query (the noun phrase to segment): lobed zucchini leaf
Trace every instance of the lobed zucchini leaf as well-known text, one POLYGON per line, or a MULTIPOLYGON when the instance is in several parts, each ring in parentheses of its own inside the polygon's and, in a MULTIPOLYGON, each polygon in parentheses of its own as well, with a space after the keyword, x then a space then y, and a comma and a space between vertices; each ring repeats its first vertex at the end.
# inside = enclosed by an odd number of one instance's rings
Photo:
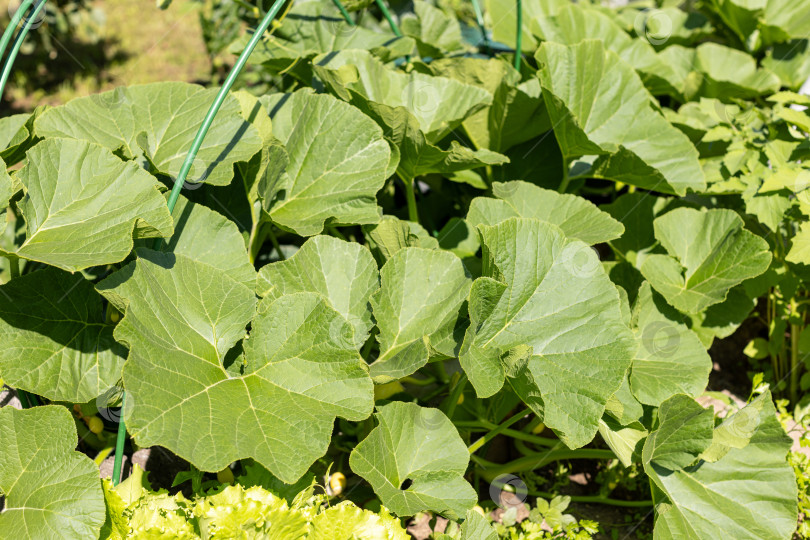
POLYGON ((103 299, 81 275, 72 275, 54 268, 46 268, 20 277, 0 287, 0 332, 3 336, 4 345, 0 350, 0 372, 7 383, 53 400, 75 402, 86 402, 94 399, 115 385, 120 378, 127 350, 113 339, 114 325, 106 321, 103 299))
POLYGON ((375 417, 379 423, 365 439, 358 444, 349 456, 351 469, 370 483, 384 505, 398 515, 408 516, 424 510, 432 510, 453 519, 463 516, 476 502, 476 493, 463 477, 469 461, 469 452, 449 419, 439 410, 426 408, 410 403, 393 402, 378 408, 375 417))
MULTIPOLYGON (((200 119, 204 117, 215 97, 218 88, 206 89, 192 84, 176 82, 158 83, 119 88, 105 93, 75 99, 65 105, 47 110, 33 123, 36 136, 46 138, 65 137, 97 143, 130 159, 134 159, 148 170, 176 178, 192 144, 200 119)), ((233 177, 233 163, 248 160, 261 149, 261 138, 257 130, 242 117, 239 101, 232 96, 227 96, 213 122, 199 151, 186 181, 191 184, 203 182, 218 186, 227 185, 233 177)))
POLYGON ((509 218, 496 226, 480 226, 484 256, 484 274, 474 282, 470 295, 470 323, 459 356, 461 364, 480 397, 488 397, 500 390, 507 375, 513 389, 570 448, 582 446, 594 437, 608 399, 619 387, 630 365, 636 345, 621 313, 619 295, 590 247, 580 241, 568 239, 558 227, 535 219, 509 218))
POLYGON ((563 154, 568 160, 584 156, 597 156, 588 176, 614 180, 665 193, 684 195, 688 189, 697 191, 705 189, 705 179, 698 160, 698 153, 688 138, 654 109, 651 96, 634 70, 597 40, 586 40, 575 45, 567 46, 549 42, 543 43, 535 56, 542 67, 538 72, 552 123, 556 126, 554 132, 563 154))
POLYGON ((629 383, 635 397, 643 404, 657 406, 675 394, 700 395, 707 386, 709 374, 712 369, 712 361, 699 338, 686 324, 685 317, 672 308, 645 282, 639 290, 633 316, 633 327, 638 345, 630 373, 629 383))
POLYGON ((495 197, 478 197, 471 202, 466 219, 474 226, 487 225, 495 225, 511 217, 535 218, 558 226, 566 236, 592 245, 620 238, 624 232, 623 225, 582 197, 560 193, 538 187, 523 181, 515 181, 504 183, 495 182, 491 188, 495 197))
POLYGON ((99 284, 97 289, 127 314, 115 329, 115 337, 131 349, 122 378, 134 407, 126 426, 140 446, 163 445, 204 471, 218 471, 237 459, 251 457, 283 481, 293 484, 327 448, 336 415, 358 422, 370 415, 373 405, 373 386, 366 366, 355 347, 353 327, 318 294, 303 292, 265 299, 257 307, 253 290, 238 282, 220 270, 183 256, 140 250, 138 260, 99 284), (251 322, 251 335, 246 339, 247 322, 251 322))
POLYGON ((766 392, 713 429, 711 412, 703 409, 687 396, 674 396, 662 404, 659 414, 660 427, 645 441, 643 452, 644 468, 654 484, 656 507, 655 539, 684 537, 707 538, 727 536, 737 539, 781 539, 790 537, 797 523, 796 481, 792 469, 784 459, 792 443, 777 419, 770 392, 766 392))
POLYGON ((365 342, 373 325, 371 309, 369 302, 370 295, 379 288, 379 275, 376 263, 369 250, 359 244, 347 242, 328 236, 318 236, 309 238, 291 259, 264 266, 260 271, 256 288, 259 296, 275 300, 287 294, 299 292, 309 292, 321 294, 335 310, 352 325, 354 332, 354 344, 359 349, 365 342))
POLYGON ((90 267, 121 262, 133 249, 133 238, 153 238, 170 236, 173 231, 172 220, 163 198, 155 186, 154 178, 133 164, 123 162, 102 146, 85 141, 51 138, 41 142, 29 151, 26 166, 17 174, 27 193, 18 205, 26 222, 26 238, 20 247, 9 255, 41 262, 72 272, 90 267))
POLYGON ((406 247, 396 252, 385 264, 380 271, 381 285, 370 301, 379 332, 380 355, 370 366, 370 372, 376 383, 386 383, 411 374, 426 364, 431 356, 451 358, 456 356, 459 339, 464 330, 463 325, 466 321, 464 309, 472 282, 460 259, 451 253, 440 250, 433 250, 416 247, 406 247))
POLYGON ((105 504, 97 469, 92 460, 74 450, 78 438, 73 419, 67 410, 60 406, 44 406, 25 410, 6 407, 0 409, 0 435, 4 448, 0 455, 0 490, 6 497, 5 506, 0 514, 0 532, 13 536, 46 540, 83 540, 98 538, 101 527, 105 520, 105 504))
POLYGON ((698 313, 713 305, 724 301, 732 287, 761 274, 768 269, 772 258, 767 241, 743 228, 743 221, 734 211, 724 209, 698 210, 690 208, 678 208, 659 217, 653 222, 656 238, 670 255, 650 255, 644 261, 640 269, 646 280, 674 307, 685 313, 698 313))
POLYGON ((263 206, 274 222, 303 236, 310 236, 320 233, 326 224, 366 224, 379 222, 382 210, 377 206, 376 193, 383 187, 392 156, 381 130, 373 121, 351 106, 327 95, 317 95, 304 90, 290 94, 276 94, 262 98, 261 102, 272 115, 274 135, 285 144, 289 162, 283 174, 265 174, 258 187, 263 206))

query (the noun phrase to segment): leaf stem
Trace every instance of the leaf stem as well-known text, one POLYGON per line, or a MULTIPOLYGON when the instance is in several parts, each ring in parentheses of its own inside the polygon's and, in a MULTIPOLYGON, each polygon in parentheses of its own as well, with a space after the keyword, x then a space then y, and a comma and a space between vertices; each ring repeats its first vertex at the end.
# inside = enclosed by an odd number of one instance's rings
MULTIPOLYGON (((571 502, 586 503, 604 504, 623 507, 646 507, 653 506, 654 502, 651 500, 635 501, 625 501, 599 496, 570 496, 571 502)), ((540 497, 547 499, 552 499, 555 495, 549 492, 537 491, 529 491, 528 495, 540 497)))
POLYGON ((20 271, 19 258, 15 256, 9 256, 8 259, 9 263, 9 267, 10 277, 12 280, 20 277, 21 273, 20 271))
MULTIPOLYGON (((799 341, 801 329, 801 325, 791 323, 790 328, 790 338, 791 342, 790 351, 790 401, 792 405, 796 405, 798 401, 799 371, 799 341)), ((794 299, 791 299, 791 318, 799 316, 794 299)))
POLYGON ((456 378, 454 373, 455 383, 447 399, 446 411, 445 414, 452 422, 452 419, 458 404, 459 397, 462 393, 467 383, 467 378, 466 374, 462 374, 456 378))
POLYGON ((278 257, 280 261, 287 260, 283 252, 275 234, 273 231, 273 227, 274 226, 270 225, 267 230, 267 234, 273 246, 277 253, 278 257))
POLYGON ((0 41, 0 59, 4 56, 8 45, 10 42, 16 28, 24 15, 33 3, 35 0, 24 0, 18 8, 5 30, 0 41))
POLYGON ((569 165, 567 160, 563 160, 563 177, 559 187, 558 188, 558 192, 564 194, 568 188, 570 180, 569 169, 569 165))
MULTIPOLYGON (((472 454, 471 459, 483 469, 480 475, 489 482, 501 474, 510 474, 535 470, 555 461, 574 459, 615 459, 615 455, 611 450, 593 449, 584 449, 572 450, 568 449, 558 450, 552 448, 547 451, 525 456, 504 464, 492 463, 472 454)), ((562 447, 562 441, 558 444, 562 447)))
POLYGON ((248 254, 251 265, 254 265, 260 249, 267 235, 265 223, 260 217, 257 222, 254 222, 251 231, 248 244, 248 254))
POLYGON ((435 383, 438 380, 434 377, 430 377, 423 379, 418 379, 412 376, 407 376, 399 379, 400 383, 404 383, 419 386, 428 386, 435 383))
POLYGON ((471 444, 468 448, 469 453, 473 453, 497 436, 501 434, 516 422, 526 417, 530 412, 527 408, 514 415, 482 437, 471 444))
MULTIPOLYGON (((556 446, 560 443, 559 439, 555 439, 531 435, 522 431, 506 429, 501 433, 514 439, 527 442, 538 445, 552 447, 556 446)), ((454 423, 458 428, 485 430, 496 429, 499 425, 483 420, 478 421, 459 421, 454 423)))
POLYGON ((522 47, 522 0, 516 0, 516 34, 517 32, 514 65, 515 69, 519 72, 521 67, 522 47))
POLYGON ((413 181, 409 182, 405 182, 405 191, 408 209, 409 220, 414 222, 419 223, 419 219, 416 199, 415 196, 415 186, 413 181))

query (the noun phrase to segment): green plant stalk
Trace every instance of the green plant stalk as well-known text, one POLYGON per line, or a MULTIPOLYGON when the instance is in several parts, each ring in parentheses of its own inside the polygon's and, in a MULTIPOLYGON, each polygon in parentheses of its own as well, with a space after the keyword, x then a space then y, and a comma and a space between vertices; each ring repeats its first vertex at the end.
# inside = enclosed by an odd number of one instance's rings
MULTIPOLYGON (((198 152, 214 120, 229 92, 248 59, 286 0, 276 0, 257 28, 254 34, 234 65, 206 115, 197 133, 176 180, 167 202, 171 214, 174 209, 188 174, 196 158, 198 152)), ((123 417, 120 420, 116 443, 116 450, 113 475, 113 483, 119 481, 126 431, 125 423, 123 417)), ((156 239, 155 248, 159 248, 162 239, 156 239)), ((122 412, 126 394, 122 392, 122 412)))
POLYGON ((260 249, 267 235, 269 225, 260 220, 255 222, 252 228, 249 239, 249 250, 248 254, 251 265, 253 265, 260 249))
POLYGON ((270 223, 267 232, 267 236, 269 237, 272 244, 274 248, 277 253, 279 260, 282 261, 287 260, 283 252, 275 234, 273 231, 273 227, 270 223))
POLYGON ((517 71, 520 71, 521 64, 522 50, 522 0, 516 0, 516 11, 517 9, 516 18, 517 22, 516 27, 516 45, 514 66, 517 71))
POLYGON ((563 177, 560 184, 558 188, 558 193, 564 194, 569 186, 570 180, 569 170, 570 164, 568 160, 564 158, 563 163, 563 177))
POLYGON ((35 0, 24 0, 18 8, 4 32, 0 41, 0 59, 4 56, 9 43, 10 43, 15 30, 24 15, 32 5, 35 0))
MULTIPOLYGON (((505 429, 502 433, 507 436, 514 439, 542 446, 554 447, 560 444, 560 440, 532 435, 521 431, 509 429, 505 429)), ((498 425, 485 421, 459 421, 453 423, 459 428, 476 431, 487 431, 498 428, 498 425)))
POLYGON ((112 478, 113 485, 116 486, 121 482, 121 473, 124 450, 124 446, 126 437, 126 430, 124 418, 123 418, 126 396, 125 391, 122 394, 121 408, 116 443, 114 463, 112 478))
POLYGON ((491 49, 484 22, 483 13, 480 4, 479 0, 471 0, 476 19, 477 24, 481 33, 483 42, 485 47, 488 52, 492 50, 491 49))
POLYGON ((30 15, 26 20, 25 24, 22 29, 18 34, 13 44, 8 57, 4 65, 2 74, 0 77, 0 96, 3 95, 5 86, 10 75, 15 60, 20 48, 33 24, 39 14, 45 6, 47 0, 40 0, 30 15))
POLYGON ((402 34, 397 24, 392 17, 390 12, 384 2, 384 0, 375 0, 377 5, 381 11, 383 15, 389 24, 390 28, 397 37, 401 37, 402 34))
POLYGON ((20 270, 19 259, 14 256, 8 256, 9 266, 10 278, 13 279, 20 277, 21 273, 20 270))
POLYGON ((792 405, 796 405, 798 401, 799 371, 799 335, 801 330, 801 326, 796 324, 791 324, 790 339, 791 339, 790 356, 790 401, 792 405))
POLYGON ((557 450, 551 450, 522 457, 504 464, 498 464, 487 461, 472 454, 471 459, 482 468, 481 476, 490 482, 502 474, 511 474, 535 470, 555 461, 574 459, 615 459, 615 455, 612 451, 599 449, 557 450))
POLYGON ((340 0, 332 0, 335 5, 341 13, 347 23, 351 26, 356 26, 355 22, 352 19, 350 15, 340 0))
POLYGON ((468 380, 466 374, 461 374, 457 379, 448 398, 447 408, 445 414, 452 422, 453 415, 458 404, 459 397, 462 393, 468 380))
MULTIPOLYGON (((654 502, 651 500, 639 501, 625 501, 599 496, 570 496, 571 502, 586 503, 604 504, 623 507, 646 507, 653 506, 654 502)), ((547 499, 552 499, 555 495, 551 493, 540 491, 530 491, 526 494, 533 496, 540 497, 547 499)))
POLYGON ((404 383, 419 386, 428 386, 436 382, 436 378, 432 377, 429 377, 425 379, 418 379, 412 376, 407 376, 400 379, 399 380, 400 383, 404 383))
POLYGON ((525 417, 530 412, 528 409, 524 409, 511 417, 492 430, 483 437, 477 440, 468 447, 469 454, 472 454, 494 438, 502 433, 515 423, 525 417))
POLYGON ((408 210, 409 220, 414 222, 419 223, 417 203, 415 196, 415 181, 409 181, 399 176, 405 187, 405 192, 408 210))

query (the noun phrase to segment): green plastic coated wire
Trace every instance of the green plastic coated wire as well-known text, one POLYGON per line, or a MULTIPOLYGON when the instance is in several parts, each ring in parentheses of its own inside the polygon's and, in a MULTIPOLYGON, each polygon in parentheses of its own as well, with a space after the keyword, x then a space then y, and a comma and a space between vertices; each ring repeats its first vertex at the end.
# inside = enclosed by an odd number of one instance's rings
POLYGON ((170 211, 172 213, 188 174, 195 160, 196 156, 213 121, 221 106, 248 59, 286 0, 276 0, 255 31, 253 36, 241 54, 228 76, 210 108, 199 129, 180 171, 167 203, 170 211))
POLYGON ((15 13, 0 40, 0 59, 4 56, 8 45, 10 42, 15 30, 23 16, 28 10, 35 0, 24 0, 15 13))
POLYGON ((124 445, 126 437, 126 430, 124 418, 124 408, 126 396, 125 393, 122 393, 122 398, 117 437, 116 440, 116 445, 113 471, 112 476, 112 481, 114 486, 117 486, 121 480, 121 472, 124 450, 124 445))
POLYGON ((514 66, 516 70, 520 71, 522 51, 522 0, 516 0, 517 19, 516 30, 517 33, 516 38, 516 45, 514 66))
POLYGON ((340 0, 333 0, 333 2, 340 12, 346 21, 350 26, 356 26, 355 22, 352 19, 350 15, 340 0))
MULTIPOLYGON (((0 96, 2 96, 7 81, 9 77, 15 60, 21 46, 27 34, 33 25, 46 3, 46 0, 40 0, 32 12, 28 17, 22 29, 17 35, 3 69, 2 75, 0 77, 0 96)), ((22 5, 18 12, 22 13, 22 5)))
MULTIPOLYGON (((239 57, 229 74, 211 106, 198 131, 179 173, 167 202, 170 213, 173 211, 188 174, 195 160, 196 156, 213 121, 221 106, 248 59, 286 0, 276 0, 255 31, 253 36, 239 57)), ((120 475, 123 458, 126 429, 123 414, 126 393, 122 394, 122 415, 119 422, 113 472, 113 482, 116 486, 120 480, 120 475)), ((160 238, 155 243, 156 250, 160 245, 160 238)))
POLYGON ((401 37, 402 34, 397 24, 392 17, 388 9, 383 0, 375 0, 377 5, 388 22, 393 32, 397 37, 401 37))
POLYGON ((478 27, 481 33, 483 42, 486 49, 490 51, 490 45, 486 30, 484 21, 483 17, 483 13, 480 5, 479 0, 472 0, 472 3, 478 27))

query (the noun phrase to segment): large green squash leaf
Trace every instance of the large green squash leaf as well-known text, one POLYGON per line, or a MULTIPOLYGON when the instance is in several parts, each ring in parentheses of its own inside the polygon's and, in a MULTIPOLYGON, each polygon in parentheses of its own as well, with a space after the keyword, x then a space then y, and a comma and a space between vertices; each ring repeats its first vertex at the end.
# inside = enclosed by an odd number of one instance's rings
MULTIPOLYGON (((336 9, 319 2, 304 2, 293 6, 279 27, 270 35, 261 41, 249 58, 251 64, 261 64, 274 71, 290 70, 303 79, 311 74, 309 60, 318 54, 331 53, 348 49, 360 49, 367 50, 386 61, 410 54, 416 45, 411 37, 397 37, 391 33, 381 33, 359 26, 349 26, 336 9)), ((229 47, 233 54, 240 54, 252 36, 247 32, 229 47)))
POLYGON ((328 301, 330 306, 350 322, 354 330, 354 343, 359 348, 365 342, 373 325, 369 297, 379 286, 379 276, 376 263, 369 250, 360 244, 343 241, 332 237, 319 235, 308 239, 292 258, 265 266, 260 270, 257 286, 259 296, 275 299, 296 292, 311 292, 320 294, 328 301))
POLYGON ((781 85, 778 77, 768 69, 757 68, 756 60, 747 54, 732 48, 709 42, 696 47, 696 68, 704 74, 700 91, 700 96, 720 99, 739 98, 750 99, 762 95, 768 95, 777 91, 781 85))
POLYGON ((264 207, 274 222, 303 236, 315 235, 323 230, 325 223, 346 224, 365 224, 378 222, 382 213, 376 202, 376 194, 388 177, 387 170, 392 154, 379 126, 355 108, 328 95, 317 95, 307 91, 301 91, 291 94, 278 94, 263 98, 262 103, 272 114, 274 135, 286 145, 289 161, 285 174, 280 176, 264 177, 258 188, 264 207))
POLYGON ((71 272, 94 266, 121 262, 133 249, 133 238, 165 237, 172 234, 172 221, 164 199, 156 188, 154 178, 133 163, 123 162, 102 146, 84 141, 54 138, 42 141, 28 152, 28 161, 18 175, 27 192, 19 205, 26 222, 26 239, 14 254, 19 257, 39 261, 71 272))
POLYGON ((581 197, 569 194, 560 194, 554 191, 541 188, 523 181, 513 181, 504 183, 494 182, 491 189, 496 198, 480 197, 473 199, 466 219, 474 226, 485 225, 495 225, 511 217, 535 218, 558 226, 567 237, 591 244, 606 242, 621 237, 625 228, 607 213, 600 210, 591 202, 581 197))
POLYGON ((708 0, 707 6, 718 14, 724 23, 735 33, 742 43, 753 49, 756 44, 755 42, 751 42, 752 38, 756 41, 758 34, 757 29, 758 23, 758 19, 769 0, 708 0))
POLYGON ((365 51, 349 50, 335 54, 319 56, 315 60, 315 72, 331 92, 354 105, 374 120, 383 128, 385 136, 398 151, 400 159, 395 172, 409 184, 415 177, 432 173, 446 174, 488 165, 497 165, 507 162, 509 158, 484 148, 474 151, 453 140, 446 149, 435 145, 468 117, 483 109, 492 102, 492 96, 484 89, 451 79, 414 72, 408 74, 392 71, 365 51))
MULTIPOLYGON (((491 103, 492 95, 480 88, 442 77, 435 77, 416 72, 406 73, 391 70, 367 51, 357 50, 346 50, 335 54, 323 55, 314 59, 316 73, 335 94, 347 101, 352 101, 353 93, 368 101, 394 108, 403 107, 416 118, 419 128, 424 134, 428 143, 434 144, 444 138, 467 117, 491 103)), ((390 128, 397 129, 398 125, 394 124, 390 128)))
MULTIPOLYGON (((249 260, 244 240, 236 224, 222 215, 200 204, 192 203, 182 196, 178 199, 173 213, 176 231, 167 244, 166 251, 185 256, 204 263, 226 272, 231 278, 252 288, 256 279, 256 272, 249 260)), ((144 247, 151 247, 147 243, 144 247)))
POLYGON ((106 322, 103 300, 94 290, 92 284, 79 275, 72 275, 54 268, 47 268, 17 278, 0 287, 0 332, 3 336, 3 346, 0 350, 0 371, 8 384, 59 401, 86 402, 94 399, 116 384, 119 379, 126 352, 113 338, 113 325, 106 322))
POLYGON ((712 430, 711 412, 707 416, 691 399, 676 395, 661 406, 660 427, 645 442, 643 453, 644 468, 654 483, 654 497, 656 501, 656 519, 654 537, 658 539, 681 538, 731 538, 745 540, 773 540, 790 538, 797 521, 796 482, 792 468, 784 460, 792 442, 777 420, 770 393, 766 392, 712 430))
POLYGON ((533 78, 521 83, 519 73, 502 58, 489 58, 452 57, 433 61, 428 65, 433 75, 455 79, 463 83, 479 87, 493 95, 492 104, 466 118, 463 123, 464 129, 476 148, 483 148, 498 152, 503 152, 516 145, 529 140, 548 131, 551 127, 542 97, 542 91, 538 79, 533 78))
POLYGON ((549 41, 562 44, 571 45, 587 39, 598 39, 603 42, 605 49, 615 53, 637 71, 651 92, 656 95, 667 93, 678 97, 683 94, 685 82, 683 77, 658 55, 647 39, 631 38, 617 22, 607 14, 596 9, 589 9, 578 4, 569 4, 551 17, 540 17, 530 22, 534 34, 544 41, 549 41))
POLYGON ((78 438, 73 419, 68 411, 60 406, 44 406, 22 411, 11 407, 0 408, 0 438, 3 442, 3 450, 0 454, 0 490, 6 497, 4 509, 0 513, 0 534, 7 538, 35 538, 39 540, 84 540, 97 538, 101 527, 105 520, 105 505, 97 468, 90 459, 74 450, 78 438))
POLYGON ((806 38, 810 32, 810 5, 804 2, 797 2, 789 0, 711 0, 707 5, 714 10, 745 45, 750 50, 756 49, 763 45, 767 45, 783 42, 795 38, 806 38))
POLYGON ((706 387, 712 367, 712 361, 697 335, 683 321, 684 317, 670 306, 645 282, 640 288, 634 311, 633 326, 638 344, 629 379, 630 386, 635 397, 642 403, 656 406, 675 394, 699 395, 706 387))
POLYGON ((803 2, 797 2, 790 0, 768 0, 764 12, 761 23, 761 31, 765 44, 782 42, 791 39, 806 39, 810 34, 810 4, 803 2))
POLYGON ((570 47, 546 41, 535 55, 542 67, 538 72, 557 141, 566 159, 594 155, 598 156, 588 176, 616 180, 652 190, 683 195, 689 189, 699 191, 705 188, 705 179, 699 163, 697 150, 682 132, 670 124, 653 107, 650 95, 636 72, 612 52, 605 50, 601 41, 586 40, 570 47))
POLYGON ((460 517, 476 503, 476 493, 463 477, 469 462, 469 454, 454 425, 440 410, 420 407, 411 403, 393 402, 379 408, 375 417, 379 423, 368 436, 355 447, 350 456, 350 465, 353 471, 369 482, 385 507, 400 516, 408 516, 424 510, 432 510, 453 519, 460 517))
POLYGON ((733 210, 715 209, 702 211, 690 208, 678 208, 655 219, 654 223, 655 237, 670 255, 649 255, 641 266, 641 272, 650 283, 672 306, 686 313, 698 313, 710 306, 724 301, 730 289, 747 279, 760 275, 767 270, 772 259, 767 241, 744 229, 743 220, 733 210))
POLYGON ((427 249, 439 249, 439 241, 428 233, 422 226, 415 222, 403 220, 385 214, 378 224, 363 227, 363 232, 367 245, 380 266, 384 265, 395 253, 406 247, 419 247, 427 249))
MULTIPOLYGON (((157 172, 176 178, 191 146, 198 127, 218 92, 218 88, 204 89, 200 86, 178 82, 164 82, 145 85, 118 88, 109 92, 75 99, 65 105, 47 110, 35 121, 34 130, 38 137, 69 137, 98 143, 113 151, 120 150, 126 157, 135 158, 144 166, 157 172)), ((239 102, 232 96, 227 96, 206 136, 187 179, 190 184, 204 182, 215 185, 227 185, 233 177, 233 163, 248 160, 261 149, 261 137, 255 128, 243 119, 239 102)))
POLYGON ((476 280, 470 293, 470 322, 459 357, 463 368, 480 397, 491 396, 501 388, 507 374, 515 391, 569 447, 583 446, 594 437, 608 398, 619 388, 636 349, 633 336, 623 320, 617 289, 610 281, 593 250, 583 242, 568 239, 558 227, 535 219, 509 218, 496 226, 480 226, 484 255, 483 277, 476 280))
POLYGON ((377 383, 388 382, 411 374, 427 363, 431 355, 455 357, 458 349, 457 334, 464 331, 458 327, 464 319, 462 309, 470 290, 471 280, 460 259, 450 252, 413 247, 406 247, 396 252, 380 271, 381 287, 370 299, 379 332, 380 356, 370 367, 371 375, 377 383))
MULTIPOLYGON (((414 15, 406 14, 401 18, 401 29, 404 34, 415 39, 420 57, 439 58, 453 52, 461 51, 464 47, 462 39, 462 32, 458 19, 445 14, 442 10, 425 1, 415 0, 413 4, 414 15)), ((363 47, 343 47, 347 48, 365 48, 363 47)))
POLYGON ((294 483, 327 448, 336 415, 358 422, 370 415, 373 405, 373 387, 365 364, 355 348, 352 326, 317 293, 296 293, 262 301, 257 312, 254 292, 215 268, 184 257, 141 250, 137 261, 98 285, 100 292, 127 310, 114 335, 131 348, 123 376, 128 398, 132 400, 133 411, 126 424, 139 446, 163 445, 204 471, 218 471, 237 459, 251 457, 285 482, 294 483), (241 347, 233 347, 245 337, 245 327, 253 318, 251 335, 241 347))

